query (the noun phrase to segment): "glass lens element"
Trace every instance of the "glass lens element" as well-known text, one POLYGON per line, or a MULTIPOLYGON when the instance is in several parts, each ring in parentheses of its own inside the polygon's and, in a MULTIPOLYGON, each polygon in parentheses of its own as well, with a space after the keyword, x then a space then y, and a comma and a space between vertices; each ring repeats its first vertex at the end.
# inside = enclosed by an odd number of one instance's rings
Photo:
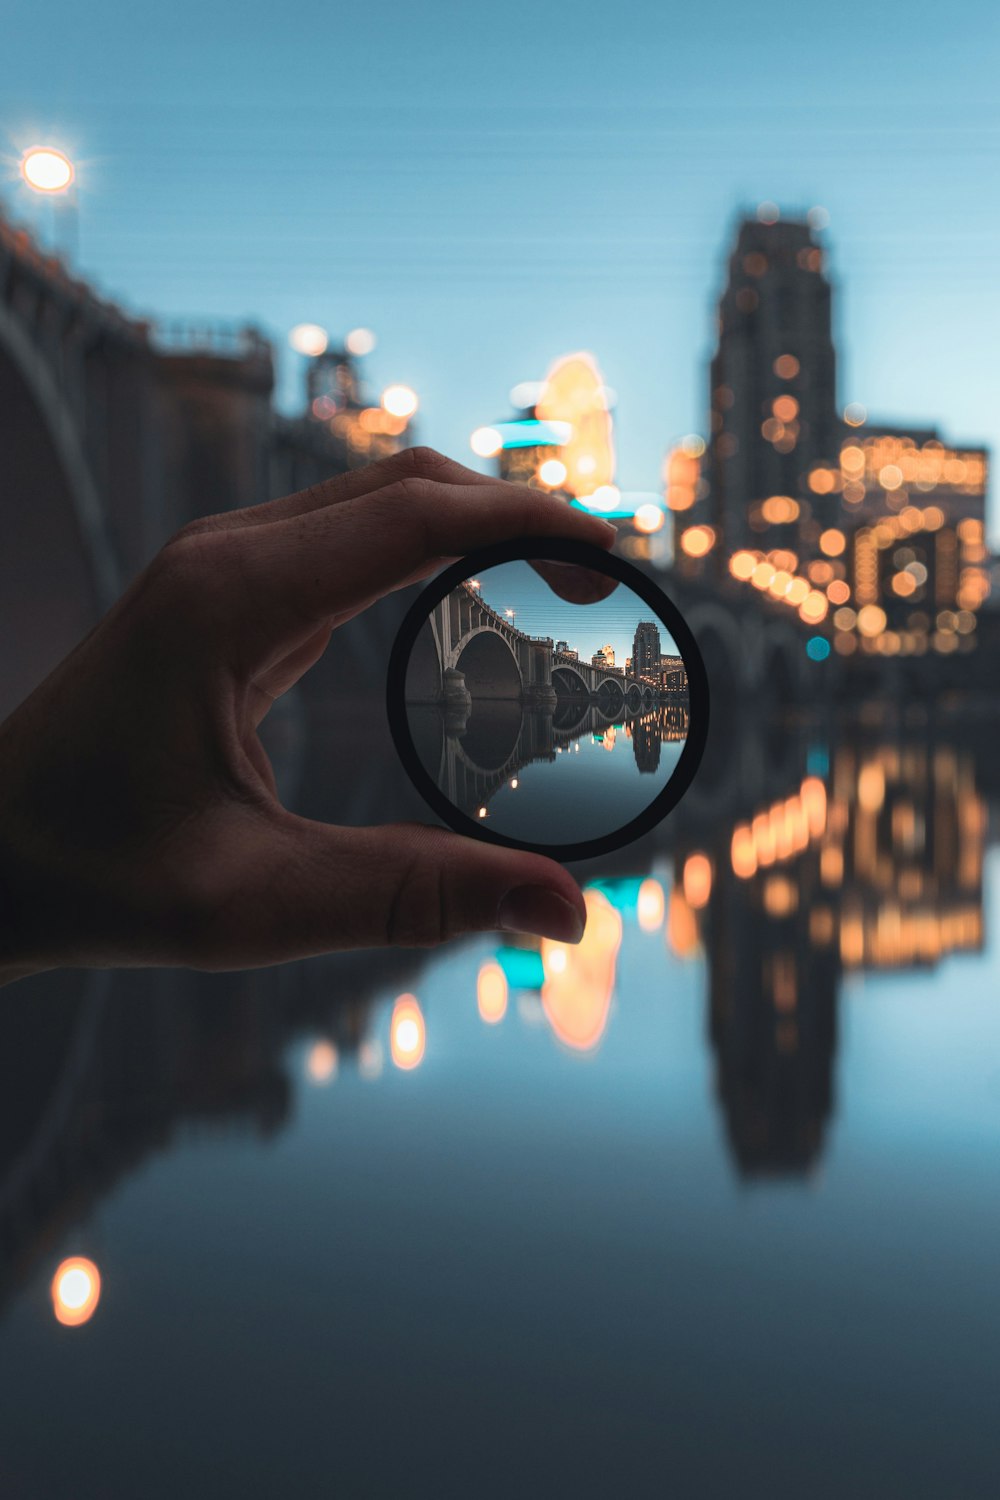
MULTIPOLYGON (((460 578, 431 604, 413 638, 405 670, 405 716, 408 735, 420 767, 461 820, 491 836, 545 850, 602 841, 642 818, 666 789, 679 766, 690 729, 692 707, 687 663, 670 624, 620 578, 560 560, 534 558, 505 561, 460 578)), ((619 574, 628 567, 615 559, 619 574)))

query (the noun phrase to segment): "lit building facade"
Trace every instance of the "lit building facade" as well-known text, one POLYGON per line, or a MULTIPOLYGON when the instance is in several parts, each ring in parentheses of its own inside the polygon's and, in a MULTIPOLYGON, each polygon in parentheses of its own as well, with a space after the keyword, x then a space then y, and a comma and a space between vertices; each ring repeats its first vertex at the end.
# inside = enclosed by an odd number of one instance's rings
POLYGON ((632 673, 641 680, 654 680, 658 672, 661 655, 660 631, 654 621, 640 621, 637 625, 634 637, 632 660, 632 673))
MULTIPOLYGON (((710 430, 703 468, 703 494, 690 506, 676 509, 679 553, 697 557, 719 548, 722 555, 763 544, 800 552, 814 544, 835 513, 835 504, 804 495, 804 477, 812 467, 837 455, 841 428, 836 409, 836 367, 831 318, 831 286, 824 272, 824 254, 807 223, 746 220, 739 226, 718 311, 718 346, 711 364, 710 430), (692 535, 693 551, 684 545, 684 533, 691 524, 710 529, 709 547, 699 530, 692 535)), ((700 482, 681 473, 682 463, 675 458, 676 481, 681 497, 700 482)))

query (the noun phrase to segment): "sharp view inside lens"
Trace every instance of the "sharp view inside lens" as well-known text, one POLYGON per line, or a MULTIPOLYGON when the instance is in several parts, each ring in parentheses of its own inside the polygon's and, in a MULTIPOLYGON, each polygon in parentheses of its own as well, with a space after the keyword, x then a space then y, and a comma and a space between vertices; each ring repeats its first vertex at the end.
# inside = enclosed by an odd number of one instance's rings
POLYGON ((613 579, 548 562, 518 561, 497 566, 462 582, 434 608, 416 638, 407 668, 406 705, 411 734, 422 765, 451 803, 477 825, 538 846, 581 843, 613 834, 644 812, 668 783, 678 764, 690 723, 686 665, 669 630, 636 593, 613 579))

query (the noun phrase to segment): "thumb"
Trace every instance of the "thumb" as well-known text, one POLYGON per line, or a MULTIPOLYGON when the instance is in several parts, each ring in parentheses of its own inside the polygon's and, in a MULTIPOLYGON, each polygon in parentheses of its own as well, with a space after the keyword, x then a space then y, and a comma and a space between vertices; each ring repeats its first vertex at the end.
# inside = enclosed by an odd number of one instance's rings
POLYGON ((237 909, 244 913, 246 962, 268 963, 341 949, 388 946, 433 946, 470 932, 502 930, 539 935, 570 944, 581 940, 587 915, 580 887, 562 866, 544 856, 487 844, 434 827, 408 823, 354 830, 290 816, 277 838, 270 840, 265 857, 250 864, 237 909))

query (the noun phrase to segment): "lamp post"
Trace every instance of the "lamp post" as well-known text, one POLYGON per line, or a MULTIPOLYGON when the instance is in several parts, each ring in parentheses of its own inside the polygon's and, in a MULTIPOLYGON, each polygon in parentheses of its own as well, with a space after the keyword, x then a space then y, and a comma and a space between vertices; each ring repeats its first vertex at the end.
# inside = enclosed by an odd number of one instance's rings
POLYGON ((76 171, 73 163, 59 148, 37 145, 23 151, 19 167, 21 179, 33 193, 52 201, 51 224, 55 249, 68 261, 75 259, 78 246, 78 208, 76 190, 76 171), (60 223, 58 205, 62 204, 64 236, 59 233, 60 223))

